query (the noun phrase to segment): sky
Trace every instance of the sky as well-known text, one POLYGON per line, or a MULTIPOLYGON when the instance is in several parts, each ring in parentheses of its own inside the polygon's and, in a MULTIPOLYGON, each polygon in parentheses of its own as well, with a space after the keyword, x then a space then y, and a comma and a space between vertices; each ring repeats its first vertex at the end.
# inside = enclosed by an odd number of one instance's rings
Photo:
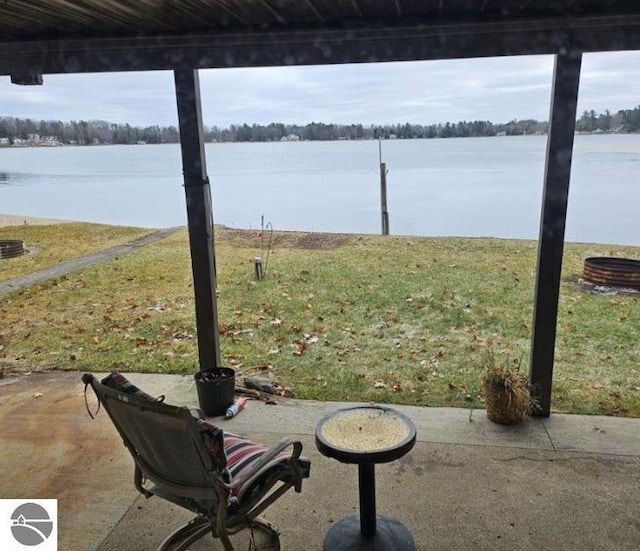
MULTIPOLYGON (((513 57, 326 66, 201 70, 200 79, 204 125, 226 127, 232 124, 281 122, 292 124, 305 124, 310 122, 380 124, 410 123, 427 124, 475 120, 488 120, 498 123, 518 119, 548 120, 553 64, 553 56, 519 56, 513 57)), ((177 125, 177 118, 173 74, 167 70, 154 72, 69 75, 44 75, 44 86, 13 86, 8 77, 0 77, 0 115, 41 120, 100 120, 136 126, 158 125, 162 126, 177 125)), ((587 54, 583 56, 578 112, 630 109, 640 104, 640 51, 587 54)))

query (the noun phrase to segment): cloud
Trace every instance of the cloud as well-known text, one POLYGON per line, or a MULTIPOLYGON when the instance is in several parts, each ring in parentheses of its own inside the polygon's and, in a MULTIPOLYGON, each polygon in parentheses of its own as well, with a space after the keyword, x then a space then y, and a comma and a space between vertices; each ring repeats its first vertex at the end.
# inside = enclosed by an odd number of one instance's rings
POLYGON ((226 69, 223 74, 219 71, 203 71, 201 81, 208 119, 215 116, 217 125, 226 125, 235 122, 262 122, 279 121, 293 123, 316 121, 346 123, 391 123, 408 121, 425 124, 466 118, 507 120, 516 116, 522 118, 547 113, 552 62, 550 58, 529 58, 524 61, 507 58, 488 60, 467 60, 387 63, 308 67, 289 67, 266 69, 226 69), (538 94, 523 102, 516 99, 511 110, 499 98, 505 94, 524 94, 538 94))
MULTIPOLYGON (((200 72, 204 121, 206 125, 227 126, 231 124, 280 122, 304 124, 312 121, 323 122, 375 124, 408 122, 426 124, 463 120, 491 120, 495 122, 531 118, 542 120, 548 117, 553 65, 553 56, 514 56, 512 57, 367 64, 204 70, 200 72)), ((169 71, 153 72, 70 75, 44 75, 45 86, 26 87, 11 85, 7 76, 0 79, 0 115, 39 119, 74 120, 105 120, 142 126, 153 124, 177 125, 177 117, 173 74, 169 71)), ((615 111, 636 106, 640 100, 640 52, 614 52, 584 55, 578 110, 615 111)))
POLYGON ((44 86, 18 86, 10 84, 8 77, 0 82, 0 115, 61 120, 107 120, 111 122, 145 125, 157 123, 177 125, 175 94, 171 72, 160 72, 63 75, 44 75, 44 86))
POLYGON ((592 109, 598 112, 602 112, 606 109, 616 112, 620 109, 628 109, 633 108, 640 104, 640 51, 632 52, 617 52, 590 54, 584 56, 582 66, 578 108, 579 112, 592 109))

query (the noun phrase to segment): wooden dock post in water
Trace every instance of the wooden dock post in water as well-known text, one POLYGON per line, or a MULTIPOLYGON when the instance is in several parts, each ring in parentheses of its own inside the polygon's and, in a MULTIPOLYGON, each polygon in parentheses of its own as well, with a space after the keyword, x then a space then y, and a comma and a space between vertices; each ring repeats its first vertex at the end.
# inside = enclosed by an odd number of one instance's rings
POLYGON ((381 141, 379 137, 379 151, 381 198, 381 211, 382 231, 382 235, 389 235, 389 215, 387 207, 387 189, 386 176, 388 172, 386 168, 386 163, 382 163, 381 146, 381 141))

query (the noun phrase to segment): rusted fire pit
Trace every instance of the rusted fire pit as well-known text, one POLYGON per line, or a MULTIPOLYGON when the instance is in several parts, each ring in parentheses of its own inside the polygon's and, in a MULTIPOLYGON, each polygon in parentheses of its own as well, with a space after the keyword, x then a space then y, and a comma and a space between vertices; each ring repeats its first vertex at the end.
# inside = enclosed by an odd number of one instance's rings
POLYGON ((584 260, 583 276, 586 281, 600 285, 640 289, 640 261, 626 258, 608 257, 591 257, 584 260))
POLYGON ((0 259, 10 258, 20 256, 26 253, 24 247, 24 242, 20 240, 0 240, 0 259))

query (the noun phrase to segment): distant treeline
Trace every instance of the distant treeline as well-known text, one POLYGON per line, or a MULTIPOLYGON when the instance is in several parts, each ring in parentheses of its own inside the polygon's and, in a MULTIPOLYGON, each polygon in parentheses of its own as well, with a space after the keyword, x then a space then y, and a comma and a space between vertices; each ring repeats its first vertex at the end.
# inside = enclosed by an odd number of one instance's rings
MULTIPOLYGON (((297 140, 352 140, 381 138, 389 139, 476 137, 507 135, 542 134, 547 133, 548 123, 534 120, 513 120, 507 123, 493 123, 489 121, 464 121, 453 123, 424 125, 407 123, 394 125, 330 124, 313 122, 305 125, 274 123, 267 125, 232 125, 227 128, 205 127, 205 142, 229 142, 297 140)), ((156 125, 144 127, 134 127, 128 124, 116 124, 104 121, 38 121, 8 117, 0 117, 0 140, 6 144, 21 143, 77 144, 81 145, 96 144, 178 143, 180 134, 175 126, 161 127, 156 125)), ((619 111, 615 114, 608 112, 584 111, 577 121, 577 132, 607 132, 640 133, 640 105, 632 109, 619 111)))

